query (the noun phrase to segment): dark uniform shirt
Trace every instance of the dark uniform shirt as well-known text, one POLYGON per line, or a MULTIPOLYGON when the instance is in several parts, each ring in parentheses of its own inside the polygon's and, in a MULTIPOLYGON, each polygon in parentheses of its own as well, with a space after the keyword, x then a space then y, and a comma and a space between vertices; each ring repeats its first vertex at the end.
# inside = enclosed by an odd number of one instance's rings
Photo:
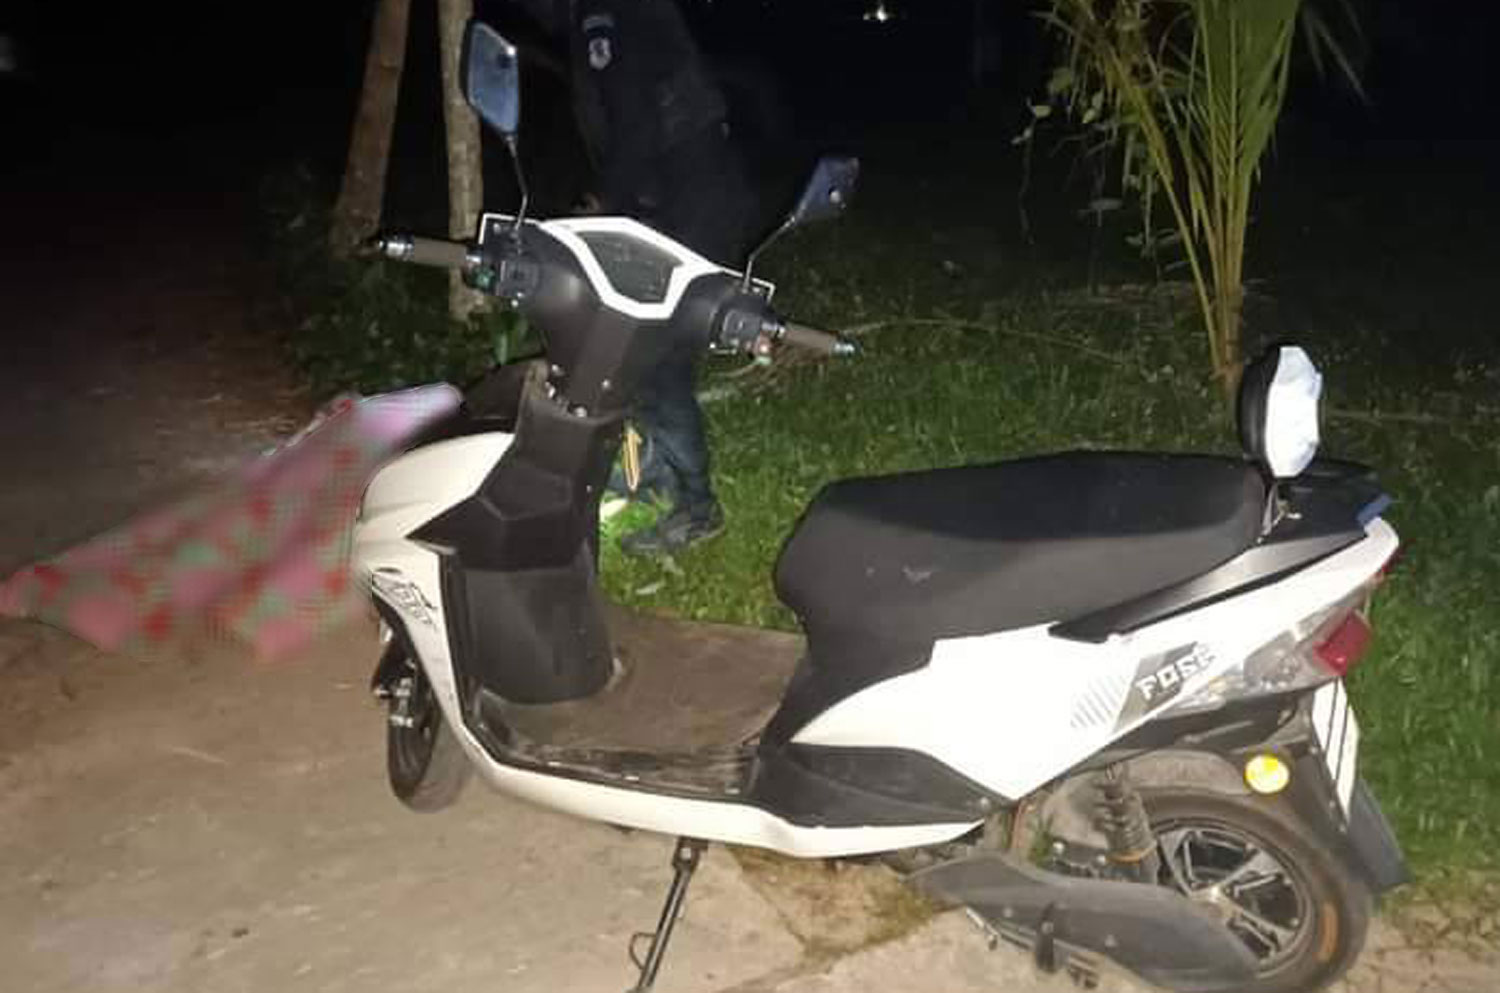
POLYGON ((684 145, 715 135, 721 140, 727 111, 723 97, 706 72, 697 48, 675 0, 574 0, 570 33, 571 58, 580 127, 600 173, 602 198, 608 210, 650 218, 670 196, 662 161, 684 145))

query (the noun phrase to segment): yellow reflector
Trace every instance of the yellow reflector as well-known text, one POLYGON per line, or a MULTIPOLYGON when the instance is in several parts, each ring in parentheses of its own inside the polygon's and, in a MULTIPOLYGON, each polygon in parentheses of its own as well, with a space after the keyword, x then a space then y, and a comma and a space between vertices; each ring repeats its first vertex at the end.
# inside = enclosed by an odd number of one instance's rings
POLYGON ((1259 754, 1248 760, 1244 770, 1244 778, 1248 786, 1257 793, 1270 795, 1282 791, 1290 782, 1290 769, 1282 760, 1272 754, 1259 754))

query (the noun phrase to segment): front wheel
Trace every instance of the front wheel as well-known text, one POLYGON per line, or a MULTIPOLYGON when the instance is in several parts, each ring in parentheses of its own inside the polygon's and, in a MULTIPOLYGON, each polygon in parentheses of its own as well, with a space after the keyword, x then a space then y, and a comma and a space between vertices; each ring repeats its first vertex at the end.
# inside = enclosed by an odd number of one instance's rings
POLYGON ((1302 993, 1330 985, 1354 963, 1366 938, 1372 901, 1369 891, 1341 861, 1321 852, 1284 801, 1198 793, 1141 791, 1161 856, 1157 884, 1173 889, 1217 915, 1234 936, 1246 946, 1257 961, 1256 982, 1241 988, 1242 993, 1302 993))
POLYGON ((387 767, 390 787, 395 795, 409 808, 423 812, 437 811, 452 805, 461 793, 471 773, 469 760, 445 719, 432 688, 420 666, 408 657, 398 676, 388 687, 387 767))

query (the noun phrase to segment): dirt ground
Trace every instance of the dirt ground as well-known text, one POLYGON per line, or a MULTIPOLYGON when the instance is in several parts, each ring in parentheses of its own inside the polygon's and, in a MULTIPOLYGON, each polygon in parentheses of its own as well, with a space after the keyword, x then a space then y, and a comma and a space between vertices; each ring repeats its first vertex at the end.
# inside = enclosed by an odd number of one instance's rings
MULTIPOLYGON (((0 948, 6 991, 335 991, 624 989, 631 977, 625 949, 632 933, 652 928, 669 872, 670 841, 569 820, 473 788, 456 808, 437 815, 412 815, 389 797, 384 780, 381 716, 365 691, 374 645, 363 626, 333 634, 297 660, 272 667, 251 664, 227 650, 145 661, 101 654, 60 631, 7 620, 0 624, 0 948)), ((78 226, 3 269, 5 361, 0 366, 0 573, 88 536, 233 464, 302 420, 308 403, 275 367, 248 309, 240 255, 225 249, 223 206, 202 198, 163 195, 147 215, 110 215, 103 203, 82 206, 99 224, 78 226)), ((841 872, 713 851, 700 875, 659 989, 820 993, 937 988, 947 991, 1068 989, 1066 982, 1038 979, 1017 953, 989 950, 959 915, 928 920, 891 895, 890 878, 865 869, 841 872)), ((1379 926, 1348 993, 1479 993, 1500 988, 1500 964, 1491 952, 1465 953, 1432 908, 1429 929, 1379 926)))
POLYGON ((66 197, 0 197, 9 241, 0 256, 0 574, 82 539, 257 451, 303 419, 309 403, 277 365, 266 331, 251 318, 252 260, 243 240, 243 211, 211 194, 72 192, 66 197))

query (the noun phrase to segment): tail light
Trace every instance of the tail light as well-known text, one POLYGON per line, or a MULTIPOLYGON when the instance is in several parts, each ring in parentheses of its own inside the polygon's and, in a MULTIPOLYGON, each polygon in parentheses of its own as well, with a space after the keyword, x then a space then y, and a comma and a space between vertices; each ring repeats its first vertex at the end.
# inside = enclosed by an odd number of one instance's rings
POLYGON ((1299 621, 1245 658, 1240 665, 1223 673, 1169 708, 1175 715, 1215 709, 1231 700, 1281 694, 1311 688, 1344 676, 1366 653, 1373 633, 1365 614, 1375 585, 1371 581, 1343 599, 1299 621))
POLYGON ((1315 646, 1313 650, 1319 661, 1339 677, 1343 677, 1365 654, 1370 644, 1372 632, 1369 624, 1360 611, 1354 611, 1345 616, 1332 630, 1327 637, 1315 646))

